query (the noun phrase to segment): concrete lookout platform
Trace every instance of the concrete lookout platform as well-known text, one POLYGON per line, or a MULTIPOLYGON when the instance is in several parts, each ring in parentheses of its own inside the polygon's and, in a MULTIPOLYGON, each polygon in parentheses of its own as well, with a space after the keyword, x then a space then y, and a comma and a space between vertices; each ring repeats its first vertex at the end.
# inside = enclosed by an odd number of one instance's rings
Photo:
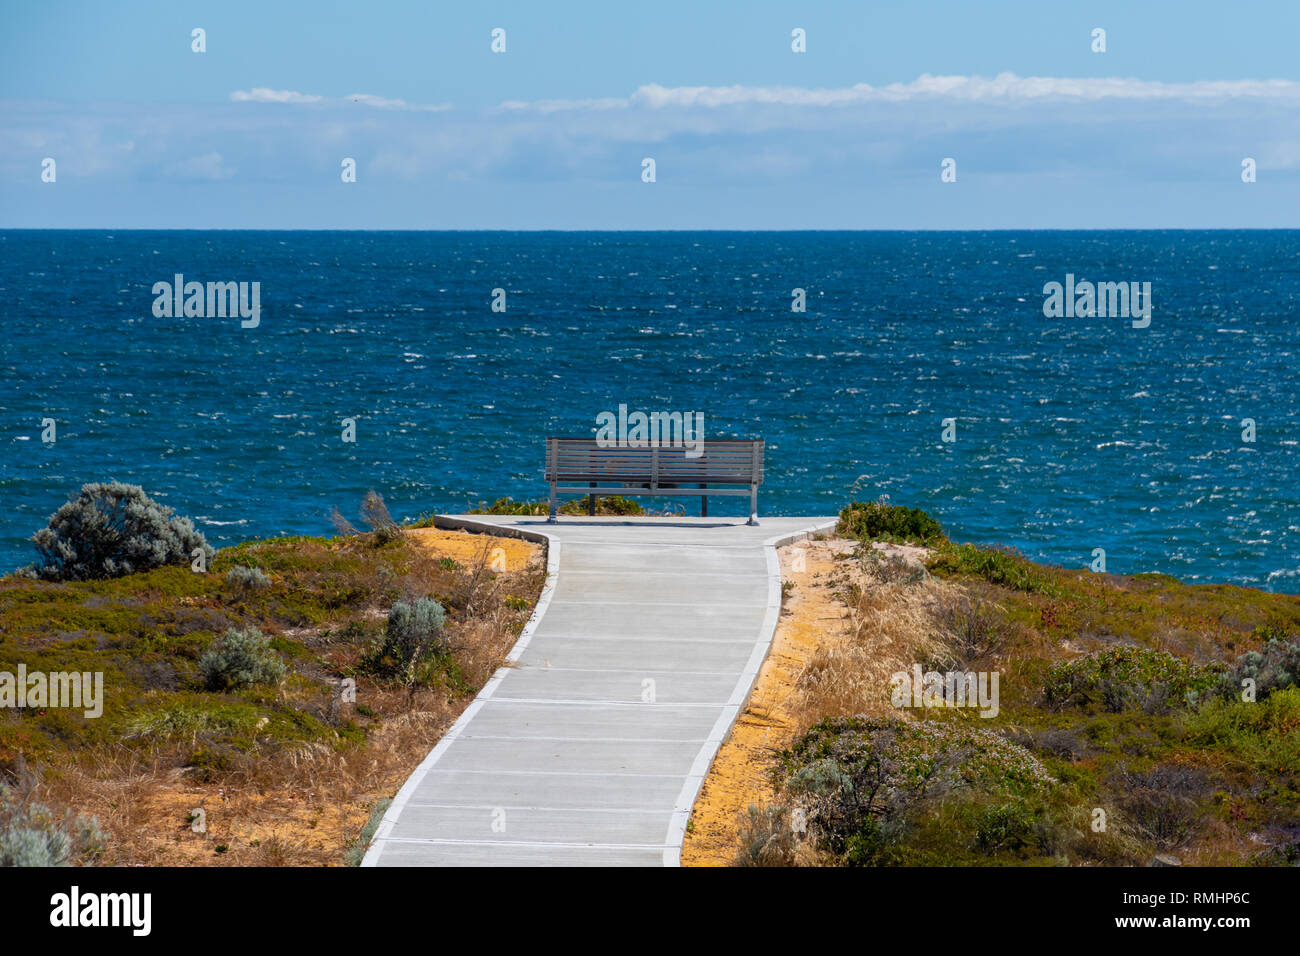
POLYGON ((677 865, 690 811, 714 756, 746 702, 771 642, 780 608, 781 582, 775 548, 835 524, 834 518, 765 518, 754 528, 741 519, 568 517, 547 525, 545 516, 446 516, 437 526, 524 536, 548 543, 548 576, 533 616, 503 666, 401 788, 378 828, 363 866, 483 865, 677 865))

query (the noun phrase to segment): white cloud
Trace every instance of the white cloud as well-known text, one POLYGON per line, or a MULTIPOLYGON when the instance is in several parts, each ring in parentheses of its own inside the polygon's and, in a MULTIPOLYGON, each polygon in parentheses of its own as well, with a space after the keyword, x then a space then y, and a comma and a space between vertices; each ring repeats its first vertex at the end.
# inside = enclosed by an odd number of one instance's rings
MULTIPOLYGON (((782 86, 684 86, 642 85, 628 96, 579 99, 508 100, 500 103, 497 110, 512 112, 605 112, 638 109, 717 109, 746 106, 790 106, 818 108, 919 102, 1006 105, 1031 103, 1127 101, 1131 102, 1180 101, 1192 103, 1219 103, 1242 100, 1300 105, 1300 82, 1285 80, 1222 80, 1175 83, 1127 78, 1022 77, 1006 71, 993 77, 923 74, 912 81, 874 86, 864 83, 838 88, 813 88, 782 86)), ((443 112, 454 109, 450 104, 423 105, 367 93, 352 93, 339 100, 290 90, 255 89, 230 93, 230 100, 241 102, 305 104, 324 103, 333 105, 354 103, 378 109, 398 111, 443 112)))
POLYGON ((435 112, 443 112, 454 108, 448 104, 425 105, 411 104, 400 98, 386 98, 371 94, 353 93, 345 97, 349 101, 376 108, 383 109, 435 112))
POLYGON ((312 103, 319 102, 323 97, 289 90, 275 90, 267 88, 254 88, 248 91, 237 90, 230 93, 230 100, 238 102, 283 103, 312 103))
POLYGON ((1300 83, 1284 80, 1201 81, 1178 83, 1121 78, 1020 77, 1012 73, 1002 73, 995 77, 922 75, 911 82, 874 86, 864 83, 838 88, 727 86, 664 87, 658 84, 643 85, 628 97, 573 100, 506 101, 499 106, 508 110, 530 109, 546 113, 568 110, 600 111, 638 107, 650 109, 679 108, 718 108, 751 105, 829 107, 879 103, 898 103, 921 100, 991 103, 1037 102, 1061 100, 1096 102, 1105 100, 1218 102, 1239 99, 1300 102, 1300 83))
POLYGON ((248 91, 237 90, 230 93, 229 98, 235 102, 247 102, 289 104, 313 104, 322 103, 330 105, 360 104, 369 107, 387 110, 432 112, 442 112, 454 108, 448 104, 422 105, 409 103, 401 98, 388 98, 368 93, 352 93, 342 98, 329 98, 319 95, 287 90, 275 90, 267 88, 254 88, 248 91))
POLYGON ((551 100, 529 101, 515 100, 505 101, 499 104, 499 109, 512 111, 533 110, 544 112, 551 112, 580 109, 585 110, 604 110, 623 109, 631 105, 632 100, 628 98, 609 97, 608 98, 577 100, 551 100))

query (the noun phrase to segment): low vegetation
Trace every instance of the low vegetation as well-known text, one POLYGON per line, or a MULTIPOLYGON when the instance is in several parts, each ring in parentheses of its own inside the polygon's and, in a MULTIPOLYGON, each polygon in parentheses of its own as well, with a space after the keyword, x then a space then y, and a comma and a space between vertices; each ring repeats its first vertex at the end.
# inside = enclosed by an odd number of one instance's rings
POLYGON ((46 867, 89 864, 95 862, 104 851, 107 838, 100 828, 97 818, 81 815, 58 815, 48 807, 34 800, 31 793, 23 793, 4 783, 0 783, 0 867, 19 866, 46 867))
POLYGON ((845 537, 866 540, 879 540, 927 545, 947 540, 938 521, 920 509, 892 505, 882 499, 868 502, 853 502, 841 511, 837 533, 845 537))
MULTIPOLYGON (((832 718, 818 723, 778 759, 786 793, 798 804, 809 833, 823 850, 848 865, 868 865, 937 862, 923 842, 908 839, 916 832, 961 814, 975 823, 977 840, 984 830, 1019 828, 1020 817, 1031 819, 1057 782, 1028 750, 989 731, 966 722, 906 720, 893 716, 881 718, 854 717, 832 718)), ((995 841, 1000 845, 1011 842, 1005 832, 995 841)))
MULTIPOLYGON (((496 499, 492 504, 482 503, 477 507, 469 510, 469 514, 508 515, 537 515, 544 516, 549 514, 549 501, 518 501, 505 497, 496 499)), ((646 514, 641 505, 633 499, 617 495, 597 495, 596 500, 596 515, 633 516, 646 514)), ((584 515, 588 513, 587 496, 560 501, 559 513, 566 515, 584 515)))
POLYGON ((1194 865, 1295 864, 1300 855, 1300 597, 1222 585, 1190 586, 1164 575, 1118 576, 1037 564, 1011 551, 953 543, 912 510, 854 503, 841 514, 840 532, 858 544, 842 550, 831 583, 844 605, 844 622, 826 631, 792 690, 800 726, 771 764, 777 802, 751 808, 740 822, 736 861, 740 865, 1147 865, 1155 859, 1194 865), (984 718, 975 707, 892 707, 891 675, 918 666, 924 671, 968 671, 999 676, 999 710, 984 718), (910 552, 883 542, 926 544, 925 552, 910 552))
MULTIPOLYGON (((17 574, 0 579, 0 672, 85 672, 103 674, 103 713, 97 718, 66 706, 0 708, 0 784, 22 797, 25 816, 4 812, 5 846, 23 846, 22 860, 36 859, 35 820, 96 816, 107 836, 97 853, 84 852, 68 827, 68 862, 203 864, 340 864, 377 799, 390 796, 501 662, 527 620, 545 577, 539 549, 522 541, 431 530, 388 532, 376 511, 374 531, 332 538, 294 537, 249 542, 214 552, 204 574, 192 571, 190 558, 130 573, 47 581, 17 574), (507 571, 489 557, 493 541, 514 555, 507 571)), ((108 568, 92 559, 72 566, 108 568)))

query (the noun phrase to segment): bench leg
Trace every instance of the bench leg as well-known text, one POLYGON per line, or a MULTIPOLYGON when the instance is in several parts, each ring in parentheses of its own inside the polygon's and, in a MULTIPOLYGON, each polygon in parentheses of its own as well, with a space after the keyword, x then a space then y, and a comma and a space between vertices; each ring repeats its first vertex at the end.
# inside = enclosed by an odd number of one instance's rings
MULTIPOLYGON (((594 492, 588 494, 587 507, 588 515, 593 517, 596 513, 596 496, 594 492)), ((590 482, 589 487, 595 488, 595 482, 590 482)))
MULTIPOLYGON (((701 495, 701 517, 708 517, 707 495, 701 495)), ((700 484, 700 489, 706 489, 708 485, 704 484, 700 484)))
POLYGON ((558 499, 556 483, 551 483, 550 488, 548 523, 556 523, 557 519, 557 499, 558 499))
POLYGON ((747 525, 754 526, 758 526, 757 515, 757 485, 751 485, 750 508, 750 516, 747 525))

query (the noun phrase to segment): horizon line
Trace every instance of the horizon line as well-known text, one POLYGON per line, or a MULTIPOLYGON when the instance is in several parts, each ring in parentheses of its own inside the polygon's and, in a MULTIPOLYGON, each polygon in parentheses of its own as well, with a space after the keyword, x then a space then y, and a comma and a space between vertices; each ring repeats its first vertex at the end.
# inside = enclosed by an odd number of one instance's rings
POLYGON ((1004 227, 898 228, 880 227, 858 228, 729 228, 721 227, 644 229, 599 227, 558 227, 524 228, 498 227, 435 229, 414 227, 177 227, 126 226, 121 227, 81 226, 34 227, 28 226, 0 226, 0 232, 344 232, 477 233, 702 233, 940 233, 1039 232, 1293 232, 1300 231, 1300 225, 1261 227, 1257 226, 1097 227, 1004 227))

